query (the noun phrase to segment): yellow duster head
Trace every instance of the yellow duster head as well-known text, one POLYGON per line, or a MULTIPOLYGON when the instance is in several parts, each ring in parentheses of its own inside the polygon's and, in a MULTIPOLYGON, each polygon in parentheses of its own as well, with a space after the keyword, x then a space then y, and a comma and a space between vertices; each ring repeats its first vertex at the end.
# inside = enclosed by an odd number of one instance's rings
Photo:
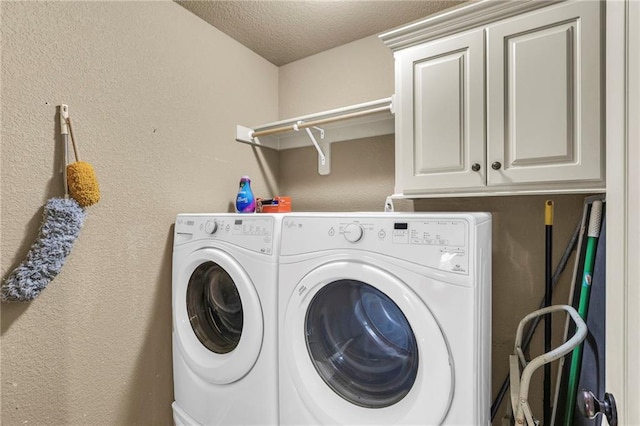
POLYGON ((69 193, 78 203, 82 207, 90 206, 96 203, 100 200, 100 191, 94 169, 89 163, 78 161, 67 165, 67 174, 69 193))

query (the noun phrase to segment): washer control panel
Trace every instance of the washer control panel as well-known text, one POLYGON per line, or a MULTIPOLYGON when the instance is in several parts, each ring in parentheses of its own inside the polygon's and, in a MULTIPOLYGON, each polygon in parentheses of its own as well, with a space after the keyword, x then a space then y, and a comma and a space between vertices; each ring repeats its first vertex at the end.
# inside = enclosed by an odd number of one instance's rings
POLYGON ((353 249, 363 252, 373 252, 450 272, 461 274, 469 274, 471 240, 474 234, 473 227, 479 218, 482 222, 491 216, 483 214, 478 218, 468 213, 392 215, 352 218, 348 217, 294 216, 286 217, 283 222, 281 249, 281 256, 294 255, 326 250, 353 249))
POLYGON ((175 229, 175 237, 174 244, 199 239, 204 239, 236 245, 255 252, 265 254, 272 254, 274 250, 274 221, 273 217, 252 215, 204 216, 196 215, 192 216, 180 215, 176 218, 175 229))
POLYGON ((396 244, 407 244, 430 245, 448 247, 464 247, 466 243, 465 237, 467 232, 466 222, 459 220, 451 220, 441 219, 439 220, 433 220, 405 222, 394 222, 393 236, 392 242, 396 244))

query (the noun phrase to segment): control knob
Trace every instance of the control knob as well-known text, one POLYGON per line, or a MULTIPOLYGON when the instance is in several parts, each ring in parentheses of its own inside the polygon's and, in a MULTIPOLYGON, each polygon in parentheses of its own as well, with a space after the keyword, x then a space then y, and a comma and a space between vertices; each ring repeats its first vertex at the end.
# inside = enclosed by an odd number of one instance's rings
POLYGON ((216 233, 218 226, 217 222, 209 220, 205 224, 205 232, 212 234, 216 233))
POLYGON ((343 234, 346 240, 352 243, 355 243, 362 239, 364 232, 362 226, 356 223, 351 223, 346 225, 343 231, 343 234))

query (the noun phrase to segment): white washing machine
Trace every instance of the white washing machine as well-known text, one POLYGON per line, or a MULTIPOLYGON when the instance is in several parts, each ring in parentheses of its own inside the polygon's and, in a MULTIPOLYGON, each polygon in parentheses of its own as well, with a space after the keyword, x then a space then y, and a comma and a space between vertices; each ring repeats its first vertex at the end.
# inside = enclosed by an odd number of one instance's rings
POLYGON ((280 423, 284 425, 484 425, 490 424, 491 268, 491 216, 486 213, 292 214, 284 217, 281 242, 279 304, 279 347, 280 423))
POLYGON ((278 425, 277 344, 277 268, 279 233, 282 216, 263 214, 179 214, 175 224, 172 282, 174 403, 172 407, 176 425, 278 425))

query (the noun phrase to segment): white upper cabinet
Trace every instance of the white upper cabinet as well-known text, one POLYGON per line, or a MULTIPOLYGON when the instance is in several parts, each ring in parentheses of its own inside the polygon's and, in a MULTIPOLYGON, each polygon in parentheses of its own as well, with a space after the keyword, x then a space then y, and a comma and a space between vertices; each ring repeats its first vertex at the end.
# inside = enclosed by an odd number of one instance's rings
POLYGON ((602 53, 601 3, 587 0, 548 4, 536 2, 513 2, 507 7, 487 2, 476 3, 458 11, 382 35, 382 40, 395 50, 396 94, 396 193, 412 196, 473 195, 604 191, 604 155, 601 63, 602 53), (456 32, 442 35, 448 19, 456 32), (461 22, 473 22, 473 28, 465 28, 461 22), (487 21, 480 25, 476 15, 487 21))
POLYGON ((601 48, 599 3, 592 1, 582 1, 553 7, 492 25, 487 28, 487 64, 490 71, 487 78, 488 164, 501 163, 502 167, 489 175, 489 185, 502 185, 526 183, 561 182, 560 188, 586 181, 602 184, 604 173, 604 160, 602 146, 600 56, 601 48))
POLYGON ((396 192, 419 193, 425 190, 457 188, 484 188, 486 183, 486 171, 484 71, 484 35, 482 30, 477 30, 396 52, 396 187, 396 192))

